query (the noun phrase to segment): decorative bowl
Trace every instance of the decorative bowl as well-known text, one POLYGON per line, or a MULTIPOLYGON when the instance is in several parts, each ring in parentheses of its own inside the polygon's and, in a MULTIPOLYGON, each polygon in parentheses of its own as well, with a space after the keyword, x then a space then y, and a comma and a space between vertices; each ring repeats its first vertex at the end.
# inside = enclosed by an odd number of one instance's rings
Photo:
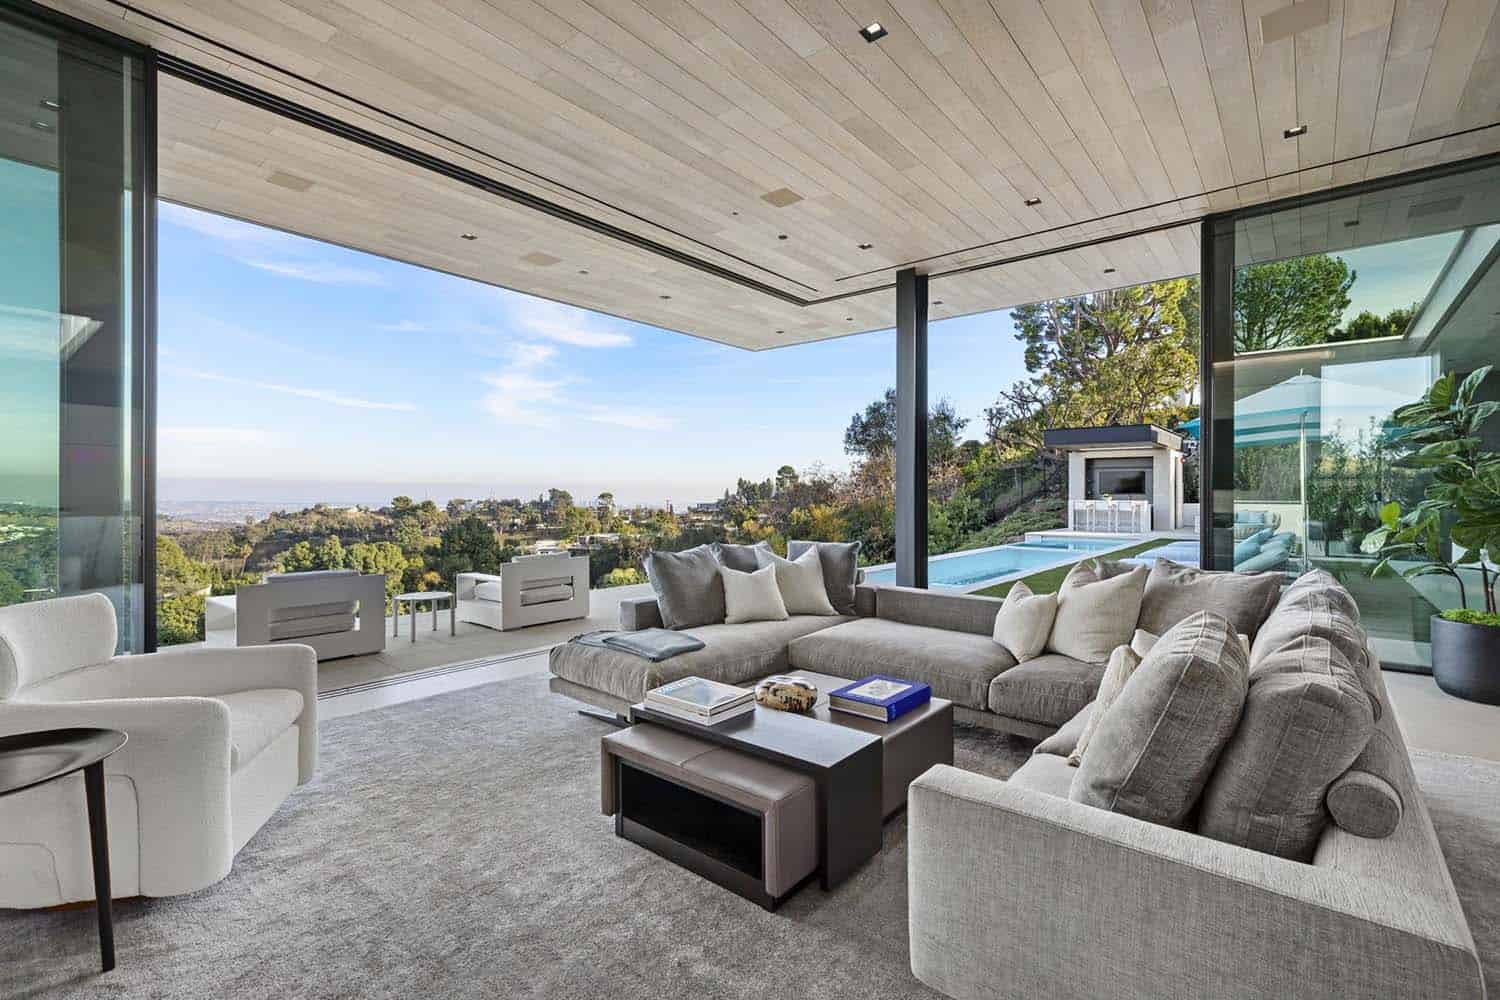
POLYGON ((768 708, 801 714, 811 711, 818 698, 818 689, 806 679, 795 676, 773 676, 761 681, 755 689, 757 703, 768 708))

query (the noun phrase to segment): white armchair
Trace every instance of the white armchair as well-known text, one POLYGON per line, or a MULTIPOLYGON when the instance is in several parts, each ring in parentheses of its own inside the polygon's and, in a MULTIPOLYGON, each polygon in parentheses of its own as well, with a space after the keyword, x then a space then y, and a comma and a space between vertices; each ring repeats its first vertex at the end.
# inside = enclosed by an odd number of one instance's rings
MULTIPOLYGON (((91 594, 0 608, 0 735, 63 727, 107 727, 126 732, 129 743, 105 762, 112 885, 116 897, 177 895, 201 889, 227 876, 235 856, 296 786, 312 778, 317 762, 317 662, 310 647, 289 644, 231 649, 202 647, 117 657, 115 610, 103 595, 91 594)), ((81 777, 73 776, 0 799, 0 907, 32 908, 92 899, 94 895, 81 777)))
POLYGON ((572 556, 566 553, 517 557, 502 566, 500 574, 458 573, 456 579, 457 620, 496 629, 509 630, 543 623, 585 618, 589 615, 589 562, 587 556, 572 556))

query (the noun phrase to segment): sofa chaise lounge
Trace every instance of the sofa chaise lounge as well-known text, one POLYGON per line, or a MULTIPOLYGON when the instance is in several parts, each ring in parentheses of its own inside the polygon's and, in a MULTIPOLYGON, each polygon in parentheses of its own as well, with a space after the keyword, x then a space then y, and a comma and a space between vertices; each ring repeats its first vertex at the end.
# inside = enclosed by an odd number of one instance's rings
MULTIPOLYGON (((1021 664, 991 637, 1000 599, 909 588, 860 584, 855 590, 855 616, 794 615, 785 620, 695 627, 687 630, 706 644, 703 649, 655 663, 618 651, 572 643, 555 646, 550 654, 551 690, 621 716, 650 689, 685 676, 698 676, 733 684, 749 684, 772 674, 800 670, 853 679, 880 671, 931 684, 934 695, 954 701, 956 720, 1039 738, 1053 732, 1093 699, 1104 668, 1051 652, 1021 664)), ((625 600, 620 607, 620 627, 626 631, 662 626, 662 617, 655 597, 625 600)))

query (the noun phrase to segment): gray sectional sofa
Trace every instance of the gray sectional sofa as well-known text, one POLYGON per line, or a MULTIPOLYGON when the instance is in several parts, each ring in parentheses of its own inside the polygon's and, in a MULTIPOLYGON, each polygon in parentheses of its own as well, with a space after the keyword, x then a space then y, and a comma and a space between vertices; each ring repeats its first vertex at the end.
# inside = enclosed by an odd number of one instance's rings
MULTIPOLYGON (((886 673, 931 684, 934 695, 954 701, 956 720, 1040 738, 1054 731, 1092 700, 1104 667, 1049 653, 1020 665, 992 636, 999 599, 908 588, 860 584, 856 589, 855 616, 795 616, 783 621, 706 625, 687 630, 706 644, 703 649, 655 663, 627 653, 574 643, 555 646, 550 655, 551 690, 622 716, 652 688, 686 676, 698 676, 745 686, 771 674, 800 670, 853 679, 873 673, 886 673)), ((621 604, 621 629, 635 630, 662 625, 656 599, 631 599, 621 604)))
POLYGON ((1098 997, 1436 997, 1482 1000, 1486 991, 1478 953, 1423 798, 1375 656, 1357 623, 1330 626, 1326 608, 1348 597, 1324 574, 1310 574, 1296 585, 1307 597, 1312 583, 1335 598, 1322 606, 1289 608, 1284 595, 1248 656, 1249 695, 1240 721, 1193 816, 1173 827, 1081 802, 1073 784, 1081 769, 1068 763, 1089 714, 1080 711, 1006 782, 938 764, 910 784, 908 808, 911 967, 922 982, 960 1000, 999 996, 1098 997), (1365 750, 1327 789, 1305 779, 1339 725, 1340 703, 1364 713, 1365 750), (1313 677, 1292 700, 1305 726, 1257 710, 1257 685, 1293 690, 1285 657, 1311 651, 1301 669, 1313 677), (1225 785, 1254 784, 1245 821, 1226 839, 1208 817, 1223 770, 1238 768, 1225 785), (1242 767, 1229 761, 1251 727, 1270 744, 1281 766, 1242 767), (1359 636, 1353 678, 1336 679, 1328 648, 1359 636), (1299 784, 1313 793, 1295 818, 1286 817, 1299 784), (1310 836, 1307 849, 1279 850, 1299 829, 1310 836), (1279 643, 1283 662, 1273 663, 1265 647, 1279 643), (1350 814, 1339 811, 1350 800, 1362 806, 1350 814))

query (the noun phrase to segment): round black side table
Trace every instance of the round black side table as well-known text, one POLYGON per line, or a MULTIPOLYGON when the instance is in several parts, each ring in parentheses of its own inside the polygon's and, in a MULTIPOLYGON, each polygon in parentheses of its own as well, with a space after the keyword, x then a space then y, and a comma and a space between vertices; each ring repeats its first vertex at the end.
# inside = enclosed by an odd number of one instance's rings
POLYGON ((115 968, 103 766, 104 760, 126 744, 126 733, 108 729, 72 728, 36 732, 0 737, 0 796, 12 794, 83 770, 97 905, 102 971, 107 972, 115 968))

